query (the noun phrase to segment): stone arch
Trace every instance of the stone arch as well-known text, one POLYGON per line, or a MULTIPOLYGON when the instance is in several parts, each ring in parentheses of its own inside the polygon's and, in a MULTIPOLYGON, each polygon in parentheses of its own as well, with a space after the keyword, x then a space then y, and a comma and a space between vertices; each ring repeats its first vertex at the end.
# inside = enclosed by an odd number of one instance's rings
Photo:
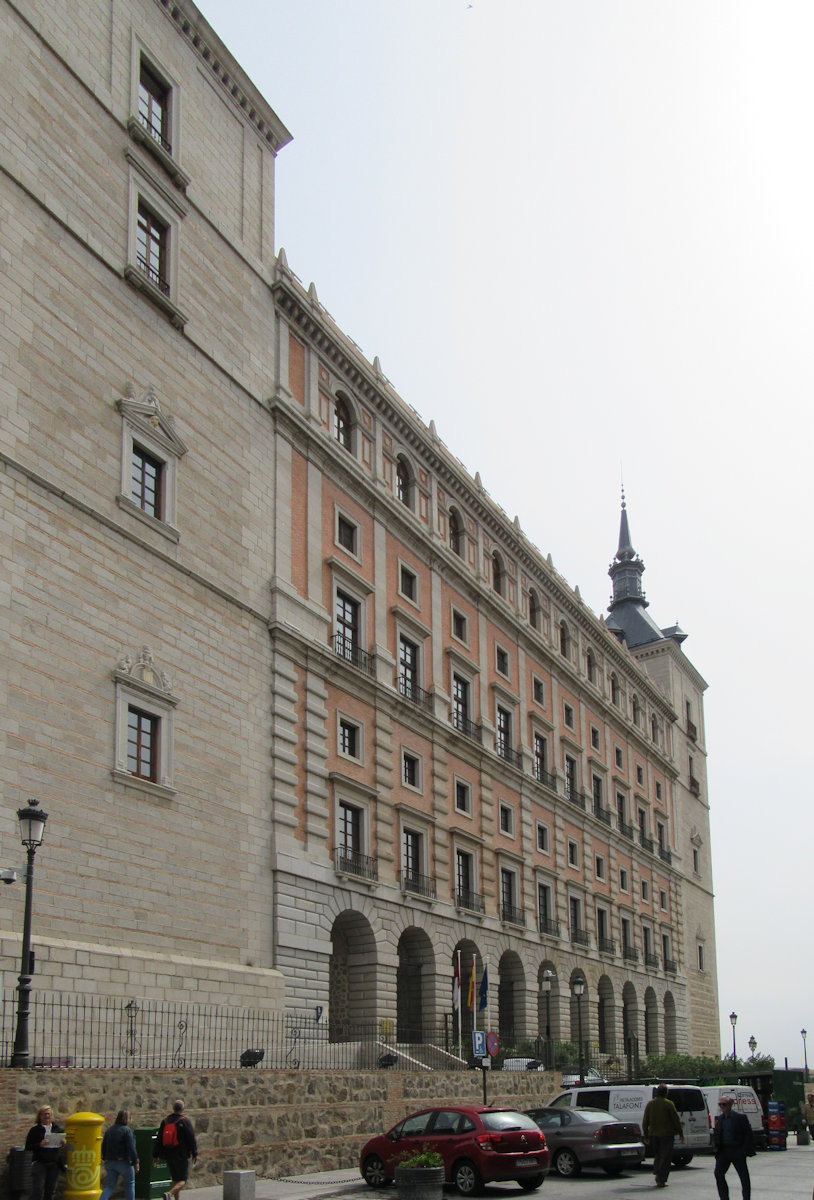
POLYGON ((654 989, 650 986, 645 990, 644 999, 644 1018, 645 1054, 655 1054, 659 1052, 659 1014, 657 997, 654 989))
MULTIPOLYGON (((458 1028, 458 1012, 453 1013, 454 1038, 461 1041, 466 1056, 469 1052, 467 1047, 471 1048, 471 1032, 476 1027, 475 1020, 477 1016, 478 990, 482 979, 483 967, 483 959, 476 943, 467 938, 462 938, 457 942, 452 954, 452 967, 454 972, 457 956, 460 952, 461 999, 460 1004, 460 1032, 458 1028), (475 976, 473 1008, 469 1008, 468 1001, 473 961, 475 968, 475 976)), ((477 1026, 482 1028, 482 1023, 478 1019, 477 1026)))
POLYGON ((638 1052, 639 1030, 639 1007, 638 998, 633 984, 629 981, 623 986, 622 997, 623 1006, 622 1013, 623 1037, 624 1041, 625 1053, 636 1056, 638 1052))
POLYGON ((569 978, 570 1003, 569 1008, 569 1040, 579 1046, 580 1042, 580 1031, 583 1048, 589 1039, 590 1027, 589 1011, 590 999, 590 992, 588 980, 583 970, 575 967, 569 978), (580 999, 574 994, 574 981, 581 977, 584 981, 584 991, 580 999))
POLYGON ((606 974, 599 978, 597 989, 597 1032, 598 1048, 600 1053, 612 1055, 616 1053, 616 1002, 612 982, 606 974))
POLYGON ((432 1018, 435 1011, 435 956, 431 940, 426 931, 411 925, 403 931, 399 939, 397 950, 396 993, 397 1027, 397 1041, 417 1043, 425 1040, 424 1031, 431 1035, 432 1018))
POLYGON ((672 993, 668 991, 664 997, 663 1006, 664 1028, 664 1049, 666 1054, 677 1053, 678 1049, 676 1004, 672 993))
POLYGON ((354 1040, 360 1024, 373 1022, 376 1017, 376 978, 378 958, 374 934, 368 919, 359 911, 345 910, 337 915, 331 930, 331 952, 329 972, 329 1021, 331 1040, 354 1040))
POLYGON ((334 395, 331 416, 331 435, 339 444, 351 454, 355 454, 356 446, 356 432, 358 424, 358 416, 355 403, 346 391, 339 391, 334 395))
POLYGON ((525 970, 518 954, 514 951, 507 950, 501 955, 498 966, 497 996, 498 1010, 498 1027, 501 1044, 516 1046, 519 1040, 526 1036, 523 992, 525 985, 525 970))
POLYGON ((549 1067, 553 1066, 554 1043, 560 1039, 561 1016, 560 1011, 560 983, 554 963, 548 959, 540 963, 537 973, 538 994, 537 1009, 537 1035, 541 1050, 540 1056, 549 1067), (547 990, 544 986, 545 972, 550 972, 549 982, 550 986, 547 990))

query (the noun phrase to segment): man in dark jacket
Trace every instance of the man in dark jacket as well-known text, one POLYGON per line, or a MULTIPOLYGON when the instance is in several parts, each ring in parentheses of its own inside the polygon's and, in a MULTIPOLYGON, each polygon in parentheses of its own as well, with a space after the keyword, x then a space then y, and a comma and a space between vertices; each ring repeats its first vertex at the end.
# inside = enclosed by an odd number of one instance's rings
POLYGON ((187 1184, 190 1160, 197 1162, 198 1153, 195 1133, 191 1121, 183 1115, 185 1106, 183 1100, 176 1100, 173 1105, 173 1112, 162 1120, 156 1139, 154 1151, 154 1164, 160 1158, 164 1159, 169 1169, 172 1181, 171 1189, 164 1195, 163 1200, 178 1200, 179 1193, 187 1184))
POLYGON ((747 1157, 754 1153, 752 1131, 748 1118, 733 1109, 734 1100, 730 1097, 722 1097, 719 1103, 721 1113, 716 1117, 713 1133, 713 1144, 715 1156, 715 1169, 714 1173, 720 1200, 729 1200, 729 1188, 725 1177, 730 1165, 733 1165, 741 1181, 743 1200, 750 1200, 751 1192, 751 1181, 746 1161, 747 1157))

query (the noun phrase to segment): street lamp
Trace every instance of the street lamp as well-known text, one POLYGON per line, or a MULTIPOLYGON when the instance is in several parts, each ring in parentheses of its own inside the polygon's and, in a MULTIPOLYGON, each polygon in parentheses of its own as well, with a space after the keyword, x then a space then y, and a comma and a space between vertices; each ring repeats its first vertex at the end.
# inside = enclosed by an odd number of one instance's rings
POLYGON ((732 1028, 733 1046, 733 1067, 737 1061, 736 1050, 736 1042, 735 1031, 738 1018, 736 1013, 732 1011, 729 1016, 732 1028))
POLYGON ((754 1058, 757 1046, 756 1038, 752 1035, 749 1040, 748 1044, 750 1051, 751 1057, 754 1058))
POLYGON ((582 1033, 581 999, 585 989, 585 981, 583 977, 577 975, 572 982, 572 988, 577 1004, 578 1033, 579 1049, 579 1080, 580 1084, 584 1084, 585 1080, 585 1072, 584 1053, 582 1033))
POLYGON ((808 1082, 807 1048, 806 1043, 807 1032, 804 1027, 801 1031, 801 1036, 803 1041, 804 1055, 804 1063, 805 1081, 808 1082))
POLYGON ((551 1070, 553 1066, 551 1051, 550 1003, 550 995, 554 975, 551 970, 547 969, 542 973, 541 984, 541 989, 545 998, 546 1019, 545 1026, 546 1054, 546 1067, 551 1070))
POLYGON ((41 810, 37 799, 29 799, 26 807, 17 811, 20 830, 21 843, 27 849, 27 863, 24 920, 22 943, 21 968, 18 983, 18 1007, 15 1037, 11 1063, 11 1067, 28 1067, 30 1062, 28 1032, 31 984, 31 926, 34 862, 36 851, 42 843, 48 814, 41 810))

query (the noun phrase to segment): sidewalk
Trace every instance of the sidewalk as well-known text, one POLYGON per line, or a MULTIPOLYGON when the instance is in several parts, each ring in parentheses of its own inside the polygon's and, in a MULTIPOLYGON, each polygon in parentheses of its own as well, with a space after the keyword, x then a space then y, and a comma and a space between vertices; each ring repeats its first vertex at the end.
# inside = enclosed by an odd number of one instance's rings
MULTIPOLYGON (((366 1186, 357 1168, 345 1168, 340 1170, 311 1173, 277 1179, 257 1178, 255 1190, 256 1200, 322 1200, 326 1197, 358 1190, 366 1186)), ((222 1184, 203 1188, 188 1187, 183 1194, 185 1200, 222 1200, 223 1194, 222 1184)))

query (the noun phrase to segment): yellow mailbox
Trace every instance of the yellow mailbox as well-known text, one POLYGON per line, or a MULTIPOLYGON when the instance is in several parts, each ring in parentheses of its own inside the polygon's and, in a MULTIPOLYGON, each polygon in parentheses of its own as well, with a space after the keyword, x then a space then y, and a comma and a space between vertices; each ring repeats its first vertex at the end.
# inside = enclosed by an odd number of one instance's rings
POLYGON ((73 1115, 66 1120, 67 1153, 67 1178, 62 1200, 97 1200, 101 1192, 100 1176, 102 1131, 106 1119, 97 1113, 81 1112, 73 1115))

